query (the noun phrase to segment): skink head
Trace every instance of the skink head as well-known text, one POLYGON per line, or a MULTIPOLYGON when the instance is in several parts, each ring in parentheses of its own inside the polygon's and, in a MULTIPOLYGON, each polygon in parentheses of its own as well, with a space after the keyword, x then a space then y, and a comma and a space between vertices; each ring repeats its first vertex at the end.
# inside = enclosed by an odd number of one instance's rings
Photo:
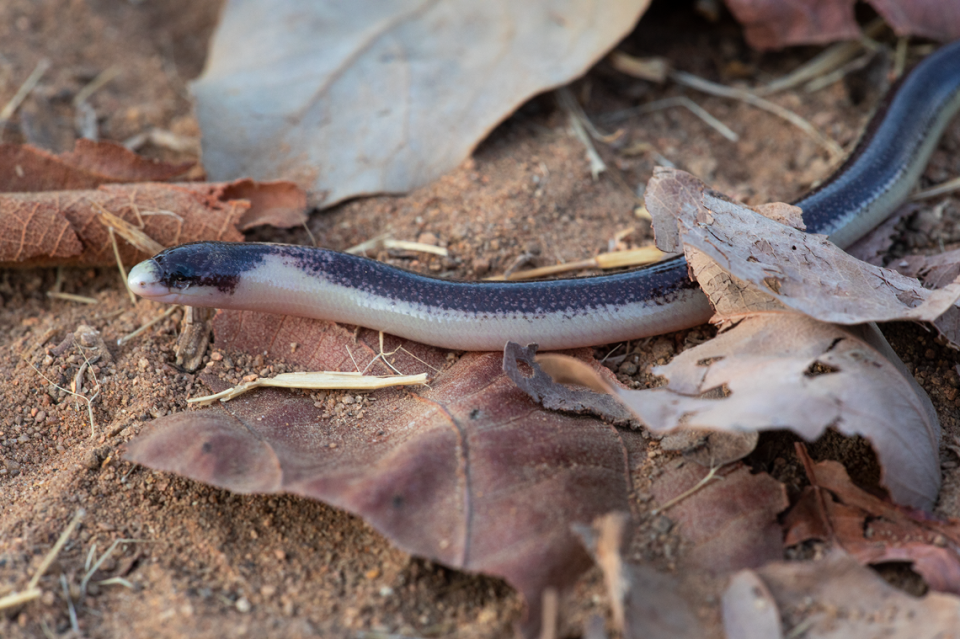
POLYGON ((250 267, 249 260, 244 265, 238 265, 238 255, 242 258, 245 253, 242 244, 207 242, 183 245, 163 251, 154 257, 135 266, 129 273, 128 284, 133 292, 147 299, 168 303, 176 303, 197 306, 218 306, 228 297, 232 295, 244 270, 250 267))

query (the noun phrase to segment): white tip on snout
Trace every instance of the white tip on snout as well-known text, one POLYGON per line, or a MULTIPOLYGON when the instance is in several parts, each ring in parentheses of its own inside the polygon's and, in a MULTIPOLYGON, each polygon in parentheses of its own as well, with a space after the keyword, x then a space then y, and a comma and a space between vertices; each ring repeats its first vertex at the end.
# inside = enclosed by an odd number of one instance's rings
POLYGON ((149 299, 153 299, 170 293, 170 289, 159 282, 159 268, 153 260, 148 260, 138 264, 132 268, 128 275, 127 283, 129 288, 136 294, 149 299))

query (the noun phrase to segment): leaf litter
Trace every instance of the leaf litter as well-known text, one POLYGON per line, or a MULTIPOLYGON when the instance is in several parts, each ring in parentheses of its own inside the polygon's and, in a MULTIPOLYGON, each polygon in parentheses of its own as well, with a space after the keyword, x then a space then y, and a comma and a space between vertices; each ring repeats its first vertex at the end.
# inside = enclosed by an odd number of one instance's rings
POLYGON ((495 4, 474 0, 434 3, 397 3, 389 7, 377 2, 336 3, 242 1, 227 3, 214 37, 203 75, 191 85, 203 134, 204 165, 215 181, 249 176, 259 180, 292 179, 309 193, 311 206, 329 206, 358 195, 408 191, 440 177, 463 162, 483 137, 528 98, 578 77, 628 33, 649 4, 648 0, 633 0, 602 5, 586 1, 495 4))
MULTIPOLYGON (((528 629, 537 627, 542 590, 569 587, 591 564, 570 529, 571 523, 587 523, 609 511, 629 508, 628 456, 635 453, 612 427, 594 419, 570 416, 538 408, 503 374, 501 355, 469 353, 444 369, 427 390, 414 393, 393 389, 371 393, 354 420, 327 415, 312 398, 272 389, 237 398, 214 409, 176 414, 157 420, 150 434, 129 443, 125 459, 242 493, 286 492, 318 499, 361 516, 403 550, 464 570, 501 576, 526 596, 528 629)), ((221 313, 215 323, 217 345, 229 348, 251 348, 313 368, 362 367, 374 362, 371 372, 389 372, 377 358, 376 332, 363 330, 358 336, 332 323, 245 313, 221 313)), ((443 351, 388 338, 389 350, 402 346, 391 365, 406 372, 421 370, 432 374, 446 363, 443 351)), ((225 383, 209 375, 205 379, 215 388, 225 383)))
MULTIPOLYGON (((203 513, 204 509, 203 505, 199 506, 199 507, 192 509, 187 516, 188 521, 189 519, 188 525, 195 521, 200 523, 200 525, 205 525, 209 523, 208 521, 203 519, 203 513)), ((301 346, 310 342, 304 340, 300 340, 299 342, 295 339, 290 342, 291 350, 294 350, 293 345, 297 346, 296 350, 300 352, 300 346, 301 346)), ((245 596, 238 601, 237 609, 241 609, 239 603, 244 602, 246 603, 246 609, 248 612, 250 604, 245 596)), ((234 556, 230 558, 234 563, 234 565, 238 565, 241 561, 239 556, 234 556)), ((232 546, 235 542, 237 546, 242 544, 236 542, 240 540, 230 540, 232 546)), ((258 352, 254 346, 250 351, 251 353, 258 352)), ((188 495, 193 492, 197 492, 195 488, 188 491, 188 495)), ((252 550, 256 556, 257 551, 256 545, 252 550)), ((442 362, 434 362, 442 368, 443 364, 442 362)), ((230 510, 231 516, 234 516, 235 510, 232 509, 230 510)), ((226 567, 228 571, 231 566, 227 565, 226 567)), ((705 487, 708 488, 713 484, 709 484, 705 487)), ((258 344, 257 346, 262 348, 262 344, 258 344)), ((185 484, 185 482, 180 482, 181 486, 185 484)), ((161 491, 161 495, 167 492, 165 491, 161 491)), ((625 437, 627 433, 623 433, 622 436, 625 437)), ((187 624, 189 626, 191 622, 188 621, 187 624)), ((172 623, 176 623, 175 619, 172 623)), ((201 494, 203 494, 202 489, 201 490, 201 494)), ((412 345, 411 348, 415 348, 412 345)), ((165 494, 163 498, 166 498, 165 494)), ((181 627, 185 627, 182 624, 181 627)), ((286 342, 281 342, 284 343, 286 342)), ((346 397, 348 396, 343 396, 346 397)))
POLYGON ((0 267, 67 266, 106 266, 115 264, 115 254, 110 236, 114 229, 128 237, 131 230, 149 239, 150 247, 141 242, 120 242, 117 248, 122 261, 131 264, 152 255, 156 248, 201 240, 242 241, 242 231, 264 223, 283 228, 300 225, 306 220, 306 195, 290 182, 281 181, 266 183, 243 179, 224 184, 191 182, 175 184, 168 181, 182 176, 190 164, 170 164, 146 159, 118 145, 80 139, 73 151, 57 155, 26 145, 0 144, 0 267))

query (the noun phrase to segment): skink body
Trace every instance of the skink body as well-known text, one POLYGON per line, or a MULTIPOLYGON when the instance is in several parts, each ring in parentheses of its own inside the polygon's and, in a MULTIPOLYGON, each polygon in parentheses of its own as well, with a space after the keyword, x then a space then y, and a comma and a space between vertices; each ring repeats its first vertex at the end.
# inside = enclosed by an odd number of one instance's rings
MULTIPOLYGON (((542 349, 570 348, 639 338, 694 326, 707 320, 712 312, 704 295, 688 278, 685 260, 677 258, 637 271, 586 278, 540 282, 488 283, 456 282, 423 276, 364 258, 318 248, 270 244, 200 242, 168 249, 130 271, 129 284, 134 293, 159 301, 196 306, 254 310, 332 320, 365 326, 433 345, 460 350, 501 350, 507 341, 539 343, 542 349)), ((943 47, 920 63, 888 96, 848 160, 821 187, 799 200, 809 232, 825 234, 842 248, 857 240, 891 213, 906 198, 922 172, 944 129, 960 107, 960 40, 943 47)))

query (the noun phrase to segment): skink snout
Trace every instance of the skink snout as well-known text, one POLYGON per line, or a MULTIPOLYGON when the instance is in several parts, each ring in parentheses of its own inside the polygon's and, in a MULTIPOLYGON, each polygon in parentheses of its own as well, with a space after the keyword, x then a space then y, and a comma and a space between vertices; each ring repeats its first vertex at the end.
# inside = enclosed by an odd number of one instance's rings
POLYGON ((136 294, 148 299, 158 299, 171 294, 170 288, 161 282, 161 269, 155 260, 151 259, 140 263, 133 267, 129 273, 127 282, 130 289, 136 294))

